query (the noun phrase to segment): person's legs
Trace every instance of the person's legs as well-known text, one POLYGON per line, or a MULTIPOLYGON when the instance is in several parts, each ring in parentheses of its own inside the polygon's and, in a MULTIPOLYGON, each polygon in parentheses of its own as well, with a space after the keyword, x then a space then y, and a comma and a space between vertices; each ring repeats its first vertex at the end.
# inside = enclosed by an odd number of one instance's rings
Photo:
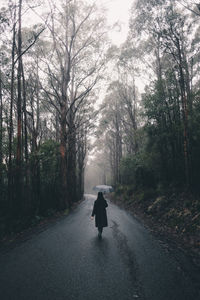
POLYGON ((103 231, 103 227, 98 227, 98 230, 99 234, 98 234, 100 238, 101 236, 103 231))

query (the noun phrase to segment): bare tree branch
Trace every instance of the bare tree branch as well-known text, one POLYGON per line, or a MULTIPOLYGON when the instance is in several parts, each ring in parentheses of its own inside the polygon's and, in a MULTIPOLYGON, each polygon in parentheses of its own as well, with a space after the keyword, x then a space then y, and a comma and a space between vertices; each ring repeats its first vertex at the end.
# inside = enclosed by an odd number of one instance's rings
POLYGON ((34 35, 34 41, 23 51, 22 52, 16 59, 14 62, 14 66, 20 58, 34 45, 40 35, 45 29, 45 27, 43 28, 42 29, 38 34, 34 35))

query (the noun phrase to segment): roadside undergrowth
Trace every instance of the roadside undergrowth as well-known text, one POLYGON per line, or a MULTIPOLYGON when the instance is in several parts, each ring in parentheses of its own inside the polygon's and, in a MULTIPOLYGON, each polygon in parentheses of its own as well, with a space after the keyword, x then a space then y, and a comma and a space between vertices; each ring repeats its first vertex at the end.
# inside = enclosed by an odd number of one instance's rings
POLYGON ((130 211, 144 220, 151 229, 155 232, 166 236, 180 245, 191 254, 192 253, 199 258, 200 263, 200 199, 191 193, 184 191, 177 191, 160 193, 154 189, 146 189, 134 191, 131 187, 125 186, 124 187, 120 186, 116 190, 111 196, 111 200, 120 206, 130 211))
POLYGON ((16 219, 12 219, 8 218, 7 220, 1 220, 0 218, 0 245, 6 243, 11 243, 25 234, 28 234, 34 231, 35 229, 40 228, 44 228, 50 224, 64 217, 67 217, 70 213, 72 211, 85 199, 81 199, 80 201, 76 202, 74 202, 71 208, 60 211, 50 209, 42 215, 36 215, 31 217, 29 216, 22 218, 16 219))

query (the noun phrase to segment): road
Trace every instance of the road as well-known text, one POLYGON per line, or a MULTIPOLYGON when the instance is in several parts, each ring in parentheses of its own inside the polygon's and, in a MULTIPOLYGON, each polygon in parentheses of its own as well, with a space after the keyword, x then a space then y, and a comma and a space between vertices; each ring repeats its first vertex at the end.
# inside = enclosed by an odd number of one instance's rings
MULTIPOLYGON (((94 222, 90 218, 92 208, 95 197, 91 195, 86 195, 85 199, 71 214, 49 226, 43 231, 31 235, 29 239, 18 244, 12 249, 0 252, 0 300, 8 300, 79 300, 128 300, 132 299, 155 300, 195 300, 200 299, 200 295, 195 284, 185 270, 185 265, 181 265, 165 244, 153 236, 149 230, 143 226, 141 222, 128 213, 108 201, 109 206, 107 210, 109 225, 104 231, 102 240, 98 239, 94 222)), ((186 259, 184 264, 188 263, 186 259)))

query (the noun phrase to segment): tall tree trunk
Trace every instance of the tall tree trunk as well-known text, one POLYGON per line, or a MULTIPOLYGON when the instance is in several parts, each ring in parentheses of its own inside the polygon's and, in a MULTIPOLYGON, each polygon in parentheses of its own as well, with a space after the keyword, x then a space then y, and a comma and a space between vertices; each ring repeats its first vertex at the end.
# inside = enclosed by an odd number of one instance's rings
POLYGON ((120 163, 122 156, 122 143, 120 130, 119 123, 118 111, 115 116, 115 128, 116 132, 115 141, 115 148, 116 146, 115 153, 115 161, 116 159, 115 167, 116 165, 115 175, 116 179, 115 180, 115 184, 119 183, 121 182, 120 167, 120 163))
POLYGON ((27 121, 27 110, 26 103, 27 99, 26 94, 26 82, 24 73, 23 62, 22 64, 22 71, 23 89, 23 120, 24 138, 24 145, 25 163, 24 175, 25 177, 25 191, 24 191, 26 196, 25 211, 26 215, 28 213, 30 213, 31 206, 30 197, 30 168, 29 164, 28 145, 28 140, 27 121))
MULTIPOLYGON (((84 182, 85 184, 85 160, 87 152, 87 129, 85 128, 84 130, 82 146, 81 158, 82 162, 82 171, 81 178, 82 182, 81 187, 81 197, 83 197, 85 189, 84 182)), ((107 184, 107 182, 104 183, 107 184)))
POLYGON ((8 150, 9 154, 8 163, 8 200, 9 210, 12 215, 13 209, 13 172, 12 159, 12 155, 13 149, 12 151, 13 135, 13 111, 14 95, 14 91, 15 71, 15 62, 14 64, 15 56, 15 52, 16 44, 15 46, 16 30, 16 9, 15 7, 14 16, 13 36, 12 39, 12 51, 11 58, 12 62, 11 73, 11 80, 10 107, 9 126, 9 143, 8 150))
MULTIPOLYGON (((168 114, 168 117, 170 121, 171 119, 169 107, 167 102, 167 98, 163 82, 162 66, 161 62, 160 49, 160 37, 158 37, 157 44, 157 48, 155 52, 156 53, 157 65, 157 71, 156 69, 158 86, 159 96, 162 105, 166 107, 165 109, 168 114)), ((168 143, 167 139, 163 138, 163 142, 159 145, 160 153, 162 158, 161 163, 162 170, 162 174, 165 174, 164 179, 165 180, 169 181, 169 167, 165 158, 168 153, 167 147, 168 143)), ((166 120, 166 114, 167 113, 163 112, 159 114, 159 122, 161 127, 161 131, 160 135, 162 138, 162 133, 166 131, 167 127, 166 120)), ((176 169, 176 165, 174 165, 174 169, 176 169)))
POLYGON ((189 147, 188 128, 188 108, 186 92, 185 80, 184 76, 183 67, 183 62, 180 44, 178 37, 177 39, 177 43, 178 53, 179 63, 180 83, 181 97, 183 116, 183 125, 184 129, 183 136, 184 146, 183 144, 184 152, 185 174, 185 179, 187 187, 189 186, 190 182, 190 177, 189 154, 189 147))
POLYGON ((28 164, 28 139, 27 122, 27 112, 26 103, 27 99, 26 94, 26 80, 25 80, 23 64, 22 65, 22 71, 23 87, 23 106, 24 122, 24 149, 25 157, 26 167, 28 164))
POLYGON ((2 101, 3 103, 2 94, 2 76, 1 67, 0 70, 0 191, 1 191, 3 175, 2 176, 2 171, 3 155, 2 149, 3 145, 2 146, 3 139, 3 105, 2 101))
POLYGON ((34 101, 34 94, 32 94, 30 105, 31 105, 32 115, 32 158, 30 166, 30 174, 32 185, 32 213, 37 216, 40 212, 41 207, 41 203, 40 182, 41 182, 40 175, 40 164, 38 156, 38 141, 40 122, 40 111, 39 90, 39 76, 38 72, 39 68, 38 64, 38 60, 37 58, 36 67, 36 76, 35 80, 36 84, 35 88, 36 106, 36 110, 35 112, 34 101), (35 117, 36 115, 36 119, 35 121, 35 117))
POLYGON ((71 207, 72 202, 76 201, 77 196, 76 195, 76 133, 73 118, 73 116, 70 121, 68 136, 68 148, 67 167, 67 182, 68 196, 68 200, 71 207))
POLYGON ((18 58, 19 56, 18 63, 17 84, 18 93, 17 96, 17 145, 16 166, 16 176, 15 180, 16 184, 16 197, 17 197, 15 205, 16 209, 17 212, 20 213, 22 208, 21 204, 22 198, 21 200, 22 194, 22 92, 21 83, 22 71, 21 48, 22 44, 21 29, 21 18, 22 0, 19 0, 19 4, 18 23, 18 58))
POLYGON ((38 141, 40 122, 40 112, 39 93, 39 68, 38 57, 37 60, 36 67, 37 65, 36 74, 36 124, 35 137, 34 135, 35 141, 34 140, 35 146, 35 183, 36 201, 36 210, 35 214, 37 215, 39 214, 40 206, 40 168, 38 156, 38 141))
POLYGON ((83 197, 84 191, 84 157, 83 148, 82 146, 79 150, 78 155, 78 172, 77 189, 77 199, 81 199, 83 197))
POLYGON ((59 142, 59 115, 57 109, 55 112, 55 132, 56 130, 55 136, 56 142, 59 142))
POLYGON ((60 128, 60 144, 61 164, 61 172, 62 188, 59 206, 59 209, 65 209, 67 205, 67 167, 66 148, 66 139, 67 135, 66 128, 67 124, 66 119, 66 107, 64 103, 61 105, 61 109, 60 128))

